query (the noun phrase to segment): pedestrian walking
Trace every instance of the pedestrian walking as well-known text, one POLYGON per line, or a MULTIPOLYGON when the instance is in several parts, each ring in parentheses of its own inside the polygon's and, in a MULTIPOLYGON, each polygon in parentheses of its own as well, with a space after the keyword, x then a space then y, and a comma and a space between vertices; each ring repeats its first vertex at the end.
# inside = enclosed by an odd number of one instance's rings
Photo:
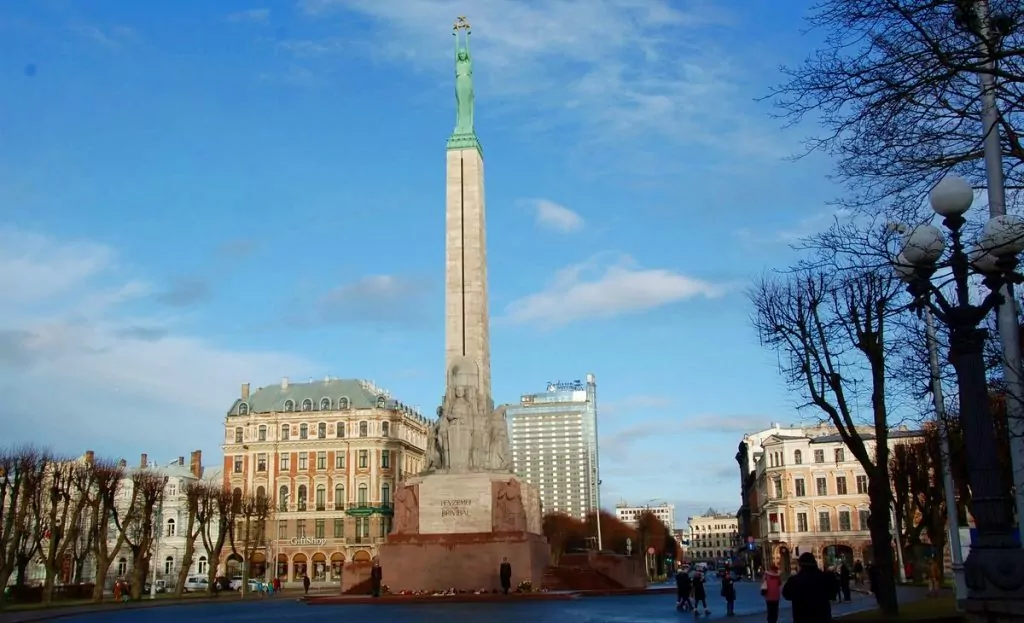
POLYGON ((706 598, 705 580, 702 572, 698 571, 694 576, 692 580, 693 590, 693 608, 694 616, 699 616, 700 612, 699 610, 702 606, 705 615, 709 615, 710 611, 707 605, 706 598))
POLYGON ((929 562, 928 571, 928 595, 931 597, 937 597, 941 585, 943 572, 937 558, 933 557, 929 562))
POLYGON ((303 587, 305 596, 308 596, 310 585, 311 584, 310 579, 308 575, 304 574, 302 580, 303 587))
POLYGON ((779 617, 779 610, 782 586, 782 582, 778 566, 772 564, 769 569, 764 575, 761 585, 761 595, 765 598, 766 605, 767 623, 778 623, 779 617))
POLYGON ((851 602, 851 573, 849 568, 844 561, 842 562, 839 569, 839 581, 842 601, 851 602))
POLYGON ((721 596, 726 600, 726 614, 730 617, 735 616, 734 607, 736 599, 736 591, 734 581, 730 572, 726 572, 722 579, 721 596))
POLYGON ((838 591, 836 574, 819 569, 815 557, 809 551, 800 555, 798 560, 799 571, 786 582, 782 590, 782 597, 792 603, 792 623, 826 623, 831 621, 831 599, 838 591))
POLYGON ((690 599, 692 587, 692 582, 688 572, 680 569, 676 575, 677 597, 677 610, 683 611, 687 611, 691 610, 693 606, 690 599))

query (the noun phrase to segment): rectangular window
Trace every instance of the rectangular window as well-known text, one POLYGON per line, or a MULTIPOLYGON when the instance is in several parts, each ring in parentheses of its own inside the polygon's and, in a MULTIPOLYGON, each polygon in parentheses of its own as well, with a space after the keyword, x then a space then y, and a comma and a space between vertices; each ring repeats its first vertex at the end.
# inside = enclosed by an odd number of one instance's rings
POLYGON ((335 455, 335 470, 341 470, 345 469, 345 452, 341 451, 337 451, 335 455))
POLYGON ((360 450, 358 457, 359 464, 358 465, 360 469, 368 469, 368 450, 360 450))
POLYGON ((808 523, 808 518, 807 513, 797 513, 797 532, 808 532, 809 528, 808 523))
POLYGON ((243 443, 243 428, 237 427, 234 434, 235 443, 243 443))
POLYGON ((794 488, 796 497, 806 497, 806 484, 804 478, 799 478, 794 480, 794 488))
POLYGON ((831 528, 830 515, 828 511, 822 511, 818 513, 819 527, 819 532, 826 533, 831 532, 831 528))
POLYGON ((390 517, 381 516, 379 524, 380 528, 380 537, 385 538, 390 530, 390 517))
POLYGON ((301 424, 299 431, 299 439, 302 440, 308 439, 308 424, 301 424))
POLYGON ((239 474, 243 472, 243 456, 235 456, 233 462, 233 473, 239 474))
POLYGON ((344 422, 336 422, 336 438, 345 438, 345 430, 346 426, 344 422))
POLYGON ((847 495, 848 492, 847 487, 847 481, 845 476, 836 476, 836 487, 837 495, 847 495))
POLYGON ((816 480, 816 490, 818 496, 828 496, 827 482, 827 478, 823 477, 817 477, 816 480))
POLYGON ((304 471, 308 469, 308 454, 305 452, 300 452, 298 456, 298 469, 304 471))
POLYGON ((316 519, 314 529, 314 538, 325 538, 325 519, 316 519))
POLYGON ((280 455, 279 463, 280 461, 280 471, 288 471, 290 468, 290 453, 280 455))
POLYGON ((326 510, 326 489, 321 486, 318 486, 315 493, 316 510, 321 511, 326 510))
POLYGON ((868 480, 865 474, 856 476, 856 481, 857 493, 863 495, 868 493, 868 480))
POLYGON ((841 463, 845 461, 845 454, 843 448, 838 448, 834 450, 834 457, 836 463, 841 463))
POLYGON ((851 512, 847 510, 842 510, 838 512, 839 526, 839 531, 851 531, 852 529, 851 512))
POLYGON ((267 430, 266 426, 260 426, 258 429, 258 441, 267 441, 267 430))
POLYGON ((318 424, 317 431, 317 437, 320 439, 325 439, 327 435, 327 424, 322 422, 318 424))
POLYGON ((868 531, 870 529, 869 525, 870 511, 862 509, 858 511, 859 519, 859 524, 860 530, 868 531))
POLYGON ((824 463, 824 450, 814 450, 814 463, 824 463))
POLYGON ((369 538, 369 529, 370 521, 369 517, 363 517, 362 530, 360 536, 364 538, 369 538))
POLYGON ((278 520, 278 539, 286 539, 288 530, 288 522, 285 520, 278 520))
POLYGON ((774 496, 777 498, 783 498, 783 487, 781 479, 773 479, 774 496))
POLYGON ((296 538, 303 538, 306 536, 305 523, 305 519, 300 519, 296 521, 296 538))
POLYGON ((344 538, 344 518, 334 518, 333 529, 334 538, 344 538))
POLYGON ((261 472, 267 472, 267 456, 264 452, 257 455, 257 462, 256 471, 261 472))
POLYGON ((386 449, 382 451, 381 458, 381 469, 390 469, 390 451, 386 449))
POLYGON ((317 470, 325 470, 327 463, 327 455, 326 451, 319 451, 317 454, 317 470))

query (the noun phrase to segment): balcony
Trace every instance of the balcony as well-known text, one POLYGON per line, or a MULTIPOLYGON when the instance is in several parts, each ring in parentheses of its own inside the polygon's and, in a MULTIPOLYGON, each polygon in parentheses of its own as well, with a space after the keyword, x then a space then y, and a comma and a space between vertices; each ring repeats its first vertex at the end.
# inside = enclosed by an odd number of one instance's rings
POLYGON ((298 502, 297 509, 299 511, 306 511, 307 509, 307 504, 305 500, 301 500, 298 502))
POLYGON ((318 502, 316 505, 316 511, 322 511, 326 510, 326 503, 322 502, 318 502))
POLYGON ((288 509, 288 504, 286 503, 280 503, 278 507, 279 512, 286 512, 290 509, 288 509))
POLYGON ((336 501, 334 504, 334 510, 344 510, 345 508, 345 503, 340 501, 336 501))

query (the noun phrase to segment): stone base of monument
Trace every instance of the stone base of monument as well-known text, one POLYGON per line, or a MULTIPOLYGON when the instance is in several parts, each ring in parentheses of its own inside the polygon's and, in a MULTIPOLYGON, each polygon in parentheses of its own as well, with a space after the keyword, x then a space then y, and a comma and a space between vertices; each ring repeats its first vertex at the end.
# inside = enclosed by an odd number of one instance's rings
POLYGON ((529 581, 535 590, 540 588, 550 555, 549 546, 542 534, 539 495, 535 487, 507 473, 478 472, 455 474, 436 473, 409 478, 396 490, 392 532, 378 551, 385 584, 393 594, 405 591, 441 591, 451 589, 462 591, 496 590, 500 588, 499 568, 506 557, 512 569, 511 585, 513 590, 523 581, 529 581))

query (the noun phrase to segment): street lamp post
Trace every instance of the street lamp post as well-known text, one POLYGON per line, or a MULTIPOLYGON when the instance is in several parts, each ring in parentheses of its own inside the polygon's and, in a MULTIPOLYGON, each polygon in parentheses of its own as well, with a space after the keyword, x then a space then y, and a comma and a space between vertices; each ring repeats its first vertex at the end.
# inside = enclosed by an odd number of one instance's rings
POLYGON ((930 198, 932 207, 948 230, 950 241, 948 258, 939 266, 947 248, 946 239, 941 230, 931 225, 922 225, 910 232, 895 265, 897 272, 907 283, 917 310, 927 309, 950 329, 950 360, 956 372, 959 388, 959 418, 964 438, 969 483, 972 496, 971 509, 975 519, 978 538, 973 544, 964 566, 968 595, 966 603, 968 612, 1024 614, 1024 550, 1016 546, 1013 536, 1014 521, 1008 482, 1004 482, 996 451, 996 431, 991 411, 983 349, 988 332, 978 326, 1003 300, 1002 291, 1022 279, 1016 272, 1017 256, 1024 248, 1024 219, 1002 215, 988 221, 975 249, 968 253, 963 242, 964 215, 973 201, 973 191, 967 182, 957 177, 946 177, 931 191, 930 198), (932 278, 940 267, 950 269, 956 298, 947 298, 942 285, 933 284, 932 278), (970 299, 971 272, 983 277, 988 292, 981 303, 973 304, 970 299))

